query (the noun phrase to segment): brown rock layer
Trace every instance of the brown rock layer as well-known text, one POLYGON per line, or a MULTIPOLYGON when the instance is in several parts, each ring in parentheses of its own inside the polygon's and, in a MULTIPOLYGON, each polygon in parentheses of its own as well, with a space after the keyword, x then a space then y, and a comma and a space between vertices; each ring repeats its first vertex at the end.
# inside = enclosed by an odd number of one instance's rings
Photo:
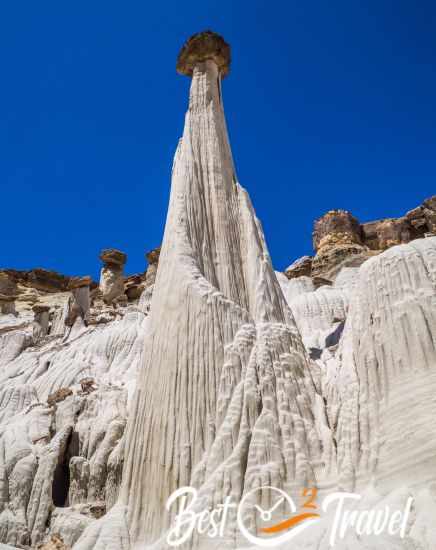
POLYGON ((192 77, 194 66, 199 63, 208 60, 214 60, 217 66, 221 77, 225 77, 229 71, 231 59, 230 51, 230 47, 219 34, 210 31, 205 31, 193 35, 187 41, 182 48, 179 55, 176 68, 178 73, 183 74, 192 77))
POLYGON ((143 274, 138 274, 132 275, 128 277, 124 280, 124 292, 127 297, 128 301, 133 301, 139 299, 145 287, 144 280, 145 282, 145 273, 143 274))
POLYGON ((12 281, 23 286, 46 292, 57 292, 66 291, 71 277, 69 276, 63 275, 55 271, 38 268, 27 271, 20 271, 12 269, 4 269, 0 271, 0 275, 5 275, 12 281))
POLYGON ((285 270, 285 274, 289 280, 290 279, 297 278, 303 276, 311 276, 313 258, 309 256, 305 256, 299 259, 298 259, 285 270))
POLYGON ((315 222, 313 234, 313 243, 314 249, 318 252, 323 249, 339 245, 351 245, 355 244, 362 245, 362 231, 359 221, 351 215, 348 211, 340 210, 333 210, 328 212, 315 222))
POLYGON ((127 260, 127 255, 121 251, 116 249, 105 249, 101 251, 100 256, 101 261, 105 264, 108 265, 124 266, 127 260))
MULTIPOLYGON (((348 212, 343 210, 331 210, 315 222, 313 234, 313 245, 317 255, 312 259, 311 276, 318 279, 332 281, 342 267, 357 267, 370 257, 395 245, 404 244, 427 235, 436 233, 436 195, 424 201, 422 205, 410 211, 403 216, 398 218, 386 219, 360 224, 358 220, 348 212)), ((286 274, 290 279, 293 271, 287 269, 286 274)), ((297 260, 291 267, 299 265, 297 260)), ((298 274, 293 276, 302 276, 298 274)))
POLYGON ((92 281, 91 277, 87 276, 83 276, 85 277, 71 277, 69 281, 68 288, 70 290, 89 286, 90 288, 92 281))

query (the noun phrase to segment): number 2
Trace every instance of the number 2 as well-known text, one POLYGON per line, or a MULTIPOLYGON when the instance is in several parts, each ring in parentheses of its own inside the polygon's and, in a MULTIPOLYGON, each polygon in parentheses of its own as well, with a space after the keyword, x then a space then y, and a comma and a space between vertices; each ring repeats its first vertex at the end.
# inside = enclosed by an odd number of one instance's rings
POLYGON ((302 491, 302 497, 307 499, 304 503, 302 507, 307 508, 316 509, 317 505, 315 501, 317 497, 318 489, 316 488, 304 488, 302 491))

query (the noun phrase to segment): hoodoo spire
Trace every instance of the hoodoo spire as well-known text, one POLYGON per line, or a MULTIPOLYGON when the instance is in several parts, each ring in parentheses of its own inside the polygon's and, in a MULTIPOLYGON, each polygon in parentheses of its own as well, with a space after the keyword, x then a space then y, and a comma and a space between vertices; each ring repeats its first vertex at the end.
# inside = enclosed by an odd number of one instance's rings
POLYGON ((135 541, 152 542, 164 535, 172 518, 164 508, 168 497, 178 488, 189 485, 201 487, 208 504, 221 504, 229 494, 239 500, 245 489, 262 485, 266 474, 270 485, 280 486, 297 478, 303 481, 313 478, 305 429, 314 431, 310 415, 303 423, 301 415, 315 394, 310 375, 304 382, 307 365, 303 345, 273 270, 261 227, 246 192, 237 182, 224 118, 220 80, 229 72, 230 48, 218 34, 208 31, 192 36, 182 48, 177 63, 177 71, 192 77, 189 104, 183 133, 175 157, 168 215, 151 307, 150 326, 145 351, 146 358, 139 375, 127 432, 122 498, 128 509, 131 534, 135 541), (279 424, 292 422, 299 421, 296 443, 291 441, 291 427, 279 424), (281 402, 276 401, 280 387, 281 402), (312 389, 305 395, 306 385, 312 389))

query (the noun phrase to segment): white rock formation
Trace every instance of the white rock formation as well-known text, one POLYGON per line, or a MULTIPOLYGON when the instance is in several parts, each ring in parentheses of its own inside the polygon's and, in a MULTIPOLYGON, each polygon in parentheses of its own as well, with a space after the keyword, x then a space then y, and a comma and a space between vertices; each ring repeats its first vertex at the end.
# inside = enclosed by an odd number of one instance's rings
POLYGON ((337 426, 338 458, 341 474, 341 486, 360 486, 369 480, 385 490, 392 490, 404 484, 420 487, 428 486, 435 481, 436 463, 436 440, 433 420, 436 410, 436 326, 436 238, 414 240, 406 245, 397 246, 368 261, 361 267, 340 346, 337 379, 329 388, 332 393, 332 411, 338 411, 337 426))
MULTIPOLYGON (((262 231, 247 194, 237 182, 226 131, 221 92, 221 77, 227 73, 229 58, 224 41, 206 32, 187 44, 178 68, 193 76, 183 136, 176 152, 168 217, 155 283, 125 307, 89 301, 89 283, 73 282, 73 293, 38 294, 35 319, 27 303, 14 314, 0 314, 0 542, 27 550, 55 538, 73 550, 103 550, 162 549, 172 516, 165 510, 166 499, 177 488, 191 484, 199 489, 198 509, 221 504, 228 495, 238 502, 251 490, 270 485, 297 495, 305 485, 317 486, 322 497, 337 489, 358 491, 363 497, 355 509, 403 508, 410 494, 415 500, 404 538, 359 536, 351 531, 334 547, 343 550, 434 550, 436 546, 436 430, 436 236, 392 248, 356 267, 340 270, 332 285, 316 289, 308 276, 290 279, 274 273, 262 231)), ((316 524, 281 549, 327 550, 333 518, 328 513, 316 524)), ((194 536, 184 549, 249 548, 231 512, 223 540, 194 536)), ((254 533, 259 526, 253 509, 245 515, 254 533)), ((271 504, 263 490, 251 504, 271 504)))
POLYGON ((340 322, 345 320, 348 303, 347 295, 343 292, 328 286, 323 286, 313 292, 304 293, 290 300, 289 305, 295 317, 297 325, 307 348, 320 348, 324 347, 323 342, 335 323, 340 322))
MULTIPOLYGON (((16 318, 8 315, 0 318, 0 541, 22 548, 33 547, 51 533, 60 533, 65 543, 73 546, 87 526, 96 522, 95 510, 109 510, 118 498, 123 460, 123 436, 129 399, 133 392, 137 367, 142 357, 147 320, 136 304, 118 310, 117 318, 90 325, 71 333, 68 327, 45 334, 39 331, 36 344, 32 314, 23 314, 16 318), (85 381, 96 380, 94 385, 85 381)), ((59 293, 60 305, 65 304, 65 294, 59 293)), ((96 319, 100 317, 91 310, 96 319)))
POLYGON ((276 272, 276 275, 284 295, 288 304, 295 298, 300 295, 307 292, 311 292, 315 291, 315 287, 313 282, 311 278, 307 276, 303 276, 296 278, 292 279, 288 279, 284 274, 280 272, 276 272))
POLYGON ((255 216, 247 194, 237 183, 225 124, 218 66, 212 58, 194 63, 189 105, 184 132, 175 157, 169 210, 151 308, 150 331, 146 344, 146 360, 140 372, 126 439, 126 460, 121 501, 127 506, 132 540, 151 542, 164 534, 171 517, 162 513, 162 505, 175 489, 193 483, 200 487, 209 504, 220 504, 229 494, 239 500, 246 491, 262 484, 289 487, 324 477, 333 466, 334 449, 328 430, 318 430, 312 411, 323 407, 303 345, 273 270, 260 224, 255 216))

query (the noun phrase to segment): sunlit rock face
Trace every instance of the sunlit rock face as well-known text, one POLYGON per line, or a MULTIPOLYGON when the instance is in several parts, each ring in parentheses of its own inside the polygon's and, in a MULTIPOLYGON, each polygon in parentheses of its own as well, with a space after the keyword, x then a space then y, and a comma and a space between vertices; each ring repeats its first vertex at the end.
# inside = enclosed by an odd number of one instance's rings
MULTIPOLYGON (((351 531, 334 546, 342 550, 434 550, 436 546, 436 429, 436 237, 432 237, 436 201, 430 199, 405 215, 407 222, 360 224, 345 211, 332 211, 319 227, 316 245, 327 263, 308 258, 293 265, 286 275, 273 271, 264 236, 246 191, 238 184, 225 125, 220 81, 229 71, 230 49, 221 37, 210 32, 197 34, 183 48, 178 64, 179 71, 192 77, 188 112, 174 162, 168 218, 161 250, 151 251, 147 273, 117 280, 116 297, 105 301, 89 277, 67 278, 49 271, 8 272, 0 277, 0 294, 17 303, 17 310, 0 313, 0 542, 20 549, 129 550, 168 548, 166 538, 173 515, 164 506, 173 490, 190 484, 200 491, 196 511, 218 506, 229 496, 237 503, 252 490, 271 485, 295 496, 306 486, 318 487, 321 499, 336 490, 357 491, 363 496, 358 509, 384 508, 403 509, 410 495, 415 499, 404 538, 387 536, 360 537, 351 531), (347 246, 365 250, 357 263, 329 253, 347 246), (317 265, 326 270, 321 275, 313 271, 317 265)), ((247 549, 248 541, 240 534, 234 511, 229 514, 223 539, 194 535, 182 550, 247 549)), ((329 546, 332 516, 328 515, 280 549, 326 550, 329 546)), ((272 507, 265 490, 259 490, 244 518, 256 534, 260 528, 254 506, 272 507)), ((104 260, 122 268, 123 254, 110 248, 104 260)), ((284 519, 285 511, 278 507, 275 519, 284 519)))
POLYGON ((46 542, 47 548, 72 548, 87 527, 96 523, 99 517, 108 513, 118 498, 124 455, 124 431, 129 401, 133 393, 137 369, 142 357, 147 318, 134 300, 127 307, 118 307, 115 314, 101 303, 96 308, 89 303, 89 278, 68 278, 69 291, 40 291, 37 302, 32 309, 20 308, 15 315, 0 314, 0 542, 19 548, 34 548, 46 542), (83 320, 88 318, 90 322, 87 327, 83 320))
POLYGON ((347 211, 341 210, 333 210, 328 212, 315 222, 313 234, 313 244, 316 254, 312 262, 312 267, 311 276, 332 282, 343 266, 359 266, 372 255, 369 249, 364 245, 362 229, 358 220, 347 211))
POLYGON ((237 182, 224 119, 219 68, 212 57, 194 63, 189 103, 184 132, 175 157, 169 210, 151 307, 150 330, 146 345, 146 359, 138 379, 138 390, 133 403, 127 435, 122 498, 128 509, 129 523, 133 540, 152 542, 165 534, 172 516, 162 513, 162 505, 175 489, 192 483, 201 489, 203 498, 219 505, 229 494, 239 501, 244 492, 265 482, 281 487, 301 484, 320 476, 331 467, 332 442, 324 463, 321 439, 310 412, 321 397, 309 372, 309 363, 302 342, 271 265, 262 230, 246 193, 237 182))
POLYGON ((424 487, 435 481, 436 461, 436 441, 433 420, 436 410, 435 394, 436 388, 436 351, 435 347, 436 329, 436 238, 416 240, 406 245, 396 246, 361 266, 338 352, 340 363, 337 382, 328 389, 339 396, 340 406, 338 417, 338 458, 343 486, 360 486, 369 480, 381 487, 392 490, 404 484, 424 487))
POLYGON ((343 210, 331 210, 315 221, 313 233, 313 246, 316 253, 314 258, 306 256, 295 261, 285 272, 288 278, 292 278, 307 275, 322 283, 333 282, 338 273, 345 267, 358 267, 369 258, 393 246, 400 244, 404 244, 417 239, 436 235, 436 195, 422 202, 423 204, 411 210, 399 218, 388 218, 361 224, 350 212, 343 210))
POLYGON ((313 258, 309 256, 304 256, 295 261, 285 270, 285 274, 288 279, 292 279, 299 278, 304 276, 311 277, 312 271, 312 266, 313 258))

